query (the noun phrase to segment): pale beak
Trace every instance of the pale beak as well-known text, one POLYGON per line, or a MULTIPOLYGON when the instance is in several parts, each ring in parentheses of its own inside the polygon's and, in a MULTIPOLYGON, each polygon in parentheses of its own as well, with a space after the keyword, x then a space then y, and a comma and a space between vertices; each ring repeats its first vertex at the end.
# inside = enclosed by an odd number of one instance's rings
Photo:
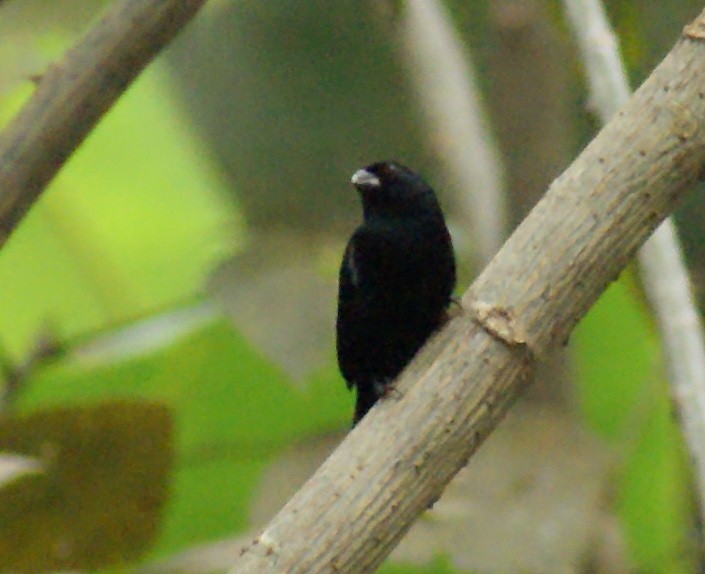
POLYGON ((354 173, 351 179, 351 183, 356 187, 360 189, 372 189, 381 187, 381 180, 375 175, 365 169, 360 169, 354 173))

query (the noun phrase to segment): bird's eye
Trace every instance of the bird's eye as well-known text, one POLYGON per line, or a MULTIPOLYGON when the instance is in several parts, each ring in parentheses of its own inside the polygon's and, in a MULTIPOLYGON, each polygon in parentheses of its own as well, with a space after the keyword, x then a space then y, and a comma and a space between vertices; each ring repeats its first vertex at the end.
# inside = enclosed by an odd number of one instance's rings
POLYGON ((389 162, 391 163, 384 163, 380 165, 379 171, 380 175, 384 178, 392 178, 398 174, 399 170, 396 164, 389 162))
POLYGON ((377 162, 366 167, 365 170, 377 176, 382 181, 387 181, 392 180, 399 176, 403 170, 399 165, 392 161, 384 161, 380 162, 377 162))

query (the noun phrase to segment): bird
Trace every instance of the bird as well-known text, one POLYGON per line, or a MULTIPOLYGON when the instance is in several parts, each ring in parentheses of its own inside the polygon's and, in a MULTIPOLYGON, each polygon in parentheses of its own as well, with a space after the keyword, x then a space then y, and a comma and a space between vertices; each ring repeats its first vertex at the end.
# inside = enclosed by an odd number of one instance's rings
POLYGON ((361 197, 363 221, 353 232, 346 246, 340 268, 336 330, 336 346, 339 369, 349 389, 356 388, 356 402, 353 421, 353 428, 380 398, 390 393, 394 381, 429 337, 444 322, 456 281, 456 263, 451 238, 435 192, 418 174, 394 161, 384 161, 371 164, 355 172, 350 181, 361 197))

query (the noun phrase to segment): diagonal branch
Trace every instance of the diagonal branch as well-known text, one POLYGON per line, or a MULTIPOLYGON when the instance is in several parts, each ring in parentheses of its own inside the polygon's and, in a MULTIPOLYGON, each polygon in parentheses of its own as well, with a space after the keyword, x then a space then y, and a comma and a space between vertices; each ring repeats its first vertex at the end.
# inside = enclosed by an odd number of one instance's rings
POLYGON ((240 556, 232 571, 237 574, 367 572, 379 565, 421 512, 428 508, 499 422, 528 379, 534 362, 565 342, 574 326, 611 281, 615 279, 648 236, 673 208, 677 199, 697 181, 705 165, 705 10, 644 84, 549 189, 547 193, 463 297, 464 311, 435 336, 401 376, 398 385, 403 397, 380 402, 240 556))
MULTIPOLYGON (((644 287, 658 324, 661 336, 663 353, 673 398, 681 416, 680 421, 687 446, 695 466, 695 473, 701 516, 705 517, 705 339, 702 325, 695 303, 674 222, 668 217, 641 249, 638 255, 644 287)), ((627 101, 629 94, 627 78, 619 53, 617 41, 611 29, 600 0, 565 0, 566 10, 576 35, 588 75, 593 106, 604 124, 627 101)))
POLYGON ((0 135, 0 248, 11 233, 67 159, 110 107, 152 59, 196 13, 206 0, 121 0, 110 7, 104 16, 84 37, 41 77, 36 91, 29 101, 0 135))

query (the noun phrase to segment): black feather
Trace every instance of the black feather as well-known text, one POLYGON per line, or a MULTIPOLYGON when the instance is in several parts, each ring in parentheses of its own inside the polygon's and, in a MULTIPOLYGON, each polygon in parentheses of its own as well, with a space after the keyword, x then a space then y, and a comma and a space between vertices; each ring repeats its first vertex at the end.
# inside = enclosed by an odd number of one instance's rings
POLYGON ((357 395, 354 424, 358 422, 385 392, 393 381, 442 322, 455 285, 455 262, 450 236, 433 189, 417 174, 395 162, 379 162, 355 172, 352 181, 362 197, 363 222, 354 232, 347 245, 340 270, 337 324, 337 351, 339 367, 349 387, 356 387, 357 395))

